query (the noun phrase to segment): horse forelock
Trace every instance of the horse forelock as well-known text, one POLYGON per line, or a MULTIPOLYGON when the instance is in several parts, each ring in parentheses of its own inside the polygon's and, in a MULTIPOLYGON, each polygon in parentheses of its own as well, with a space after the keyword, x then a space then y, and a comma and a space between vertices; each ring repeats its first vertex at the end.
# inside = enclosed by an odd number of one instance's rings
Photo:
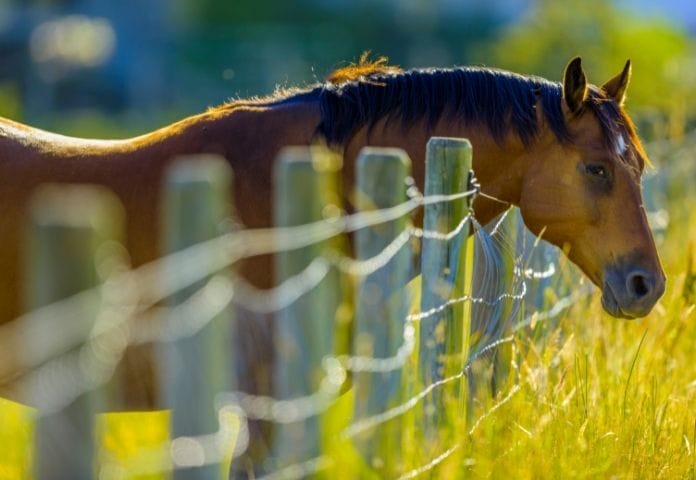
POLYGON ((606 147, 625 163, 641 172, 649 162, 647 155, 637 134, 634 124, 624 109, 614 99, 608 98, 604 92, 595 86, 591 86, 587 103, 590 109, 594 114, 600 125, 606 147), (627 155, 628 147, 632 147, 634 156, 627 155))
POLYGON ((635 127, 631 119, 622 107, 619 107, 623 125, 628 137, 630 143, 633 147, 639 170, 641 173, 645 167, 651 165, 647 154, 638 135, 635 127))

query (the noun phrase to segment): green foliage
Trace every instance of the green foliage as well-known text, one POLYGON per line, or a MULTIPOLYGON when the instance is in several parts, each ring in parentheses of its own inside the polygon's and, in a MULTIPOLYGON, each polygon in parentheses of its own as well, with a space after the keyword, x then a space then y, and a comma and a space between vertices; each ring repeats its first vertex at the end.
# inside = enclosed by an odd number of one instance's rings
POLYGON ((296 4, 279 0, 268 0, 261 2, 250 0, 239 0, 222 2, 217 0, 200 0, 183 2, 184 13, 196 23, 215 24, 241 24, 260 23, 282 19, 289 20, 293 12, 297 10, 296 4))
MULTIPOLYGON (((463 8, 454 16, 449 10, 434 8, 427 2, 378 2, 363 0, 351 2, 323 2, 304 0, 289 2, 274 0, 259 2, 249 1, 181 0, 177 18, 188 27, 176 37, 176 46, 170 53, 179 68, 193 71, 197 80, 196 90, 201 90, 201 78, 209 83, 199 96, 222 91, 222 95, 245 97, 270 94, 276 86, 301 86, 321 80, 336 68, 357 60, 362 52, 370 49, 376 56, 386 55, 392 63, 408 67, 444 66, 465 61, 477 42, 489 38, 501 19, 490 11, 463 8)), ((219 101, 219 97, 212 96, 207 102, 219 101)))
POLYGON ((0 116, 17 120, 21 119, 22 115, 22 108, 19 91, 16 84, 10 83, 0 83, 0 116))

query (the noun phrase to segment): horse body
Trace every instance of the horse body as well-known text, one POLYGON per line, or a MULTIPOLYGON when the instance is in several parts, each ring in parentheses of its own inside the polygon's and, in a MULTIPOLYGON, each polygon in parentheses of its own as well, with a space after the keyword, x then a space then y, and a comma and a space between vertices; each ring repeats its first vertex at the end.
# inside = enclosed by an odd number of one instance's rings
MULTIPOLYGON (((344 189, 348 198, 354 181, 354 163, 360 149, 365 145, 401 147, 411 156, 416 186, 423 188, 425 146, 430 135, 468 137, 474 147, 473 166, 485 196, 475 198, 475 217, 484 224, 513 204, 519 206, 528 228, 568 251, 570 258, 603 290, 604 307, 614 316, 645 316, 664 290, 664 277, 642 207, 639 182, 646 156, 621 105, 628 78, 627 70, 600 88, 587 86, 578 60, 567 67, 563 85, 487 70, 400 72, 379 63, 357 69, 357 77, 350 69, 333 76, 345 83, 324 85, 270 99, 229 104, 130 140, 103 141, 74 139, 48 133, 8 121, 0 124, 0 322, 5 323, 21 313, 23 233, 30 194, 39 184, 48 182, 95 183, 113 190, 124 205, 127 216, 125 243, 135 267, 159 257, 159 203, 165 170, 176 155, 217 152, 229 160, 235 175, 234 194, 236 215, 248 229, 271 226, 273 159, 285 145, 307 145, 321 138, 344 152, 344 189)), ((271 265, 268 257, 245 260, 240 266, 243 276, 259 287, 272 286, 271 265)), ((127 402, 129 407, 152 405, 151 391, 144 400, 127 402)))
MULTIPOLYGON (((199 115, 146 135, 126 140, 93 140, 65 137, 5 120, 0 129, 0 236, 3 247, 0 251, 0 323, 5 323, 21 314, 23 245, 29 199, 36 188, 43 183, 89 183, 105 186, 117 195, 127 211, 125 241, 133 266, 138 266, 155 259, 162 254, 159 242, 159 204, 164 174, 172 159, 179 155, 199 153, 217 153, 228 159, 235 173, 235 213, 246 228, 271 227, 272 179, 273 161, 280 150, 286 145, 307 145, 312 143, 320 112, 317 104, 304 103, 292 105, 225 108, 199 115)), ((494 143, 480 127, 463 125, 455 131, 444 122, 431 129, 416 125, 405 133, 399 126, 379 124, 369 132, 364 127, 357 132, 346 147, 343 184, 353 185, 355 159, 363 146, 400 146, 413 158, 413 176, 419 188, 423 188, 425 145, 431 135, 467 136, 475 147, 475 170, 488 191, 499 199, 511 197, 507 191, 518 182, 512 182, 511 148, 494 143), (506 178, 496 182, 505 189, 494 186, 494 178, 502 175, 506 178)), ((489 202, 477 204, 477 219, 486 222, 505 209, 509 203, 489 202)), ((245 268, 247 278, 258 287, 271 287, 270 268, 245 268)))
POLYGON ((102 185, 112 190, 122 202, 127 213, 125 243, 135 267, 161 256, 158 237, 160 227, 159 204, 164 173, 175 156, 196 153, 217 153, 225 156, 232 164, 238 179, 234 188, 238 215, 243 224, 251 228, 269 226, 272 159, 286 144, 309 144, 313 133, 305 105, 292 110, 285 108, 233 108, 211 112, 187 119, 164 129, 134 139, 110 141, 76 139, 52 134, 7 122, 0 126, 0 237, 0 322, 7 322, 21 313, 23 245, 29 199, 37 186, 43 183, 89 183, 102 185), (295 126, 291 128, 280 128, 280 124, 295 126), (296 121, 300 110, 303 121, 296 121))

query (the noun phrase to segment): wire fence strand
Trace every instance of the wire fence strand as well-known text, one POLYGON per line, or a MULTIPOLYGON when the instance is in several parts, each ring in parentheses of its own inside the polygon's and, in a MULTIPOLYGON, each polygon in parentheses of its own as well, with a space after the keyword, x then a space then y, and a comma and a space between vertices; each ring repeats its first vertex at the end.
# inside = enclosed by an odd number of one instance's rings
MULTIPOLYGON (((451 195, 416 196, 395 207, 325 220, 301 226, 233 232, 186 249, 142 267, 108 278, 104 285, 23 316, 0 331, 0 342, 27 332, 26 328, 41 328, 49 317, 73 318, 86 300, 93 301, 96 295, 101 302, 97 327, 84 338, 77 334, 31 360, 27 366, 30 370, 20 387, 31 396, 51 397, 51 401, 41 407, 47 411, 56 411, 84 392, 107 381, 129 345, 153 342, 171 342, 194 335, 232 303, 265 315, 283 310, 316 287, 333 267, 353 277, 367 276, 386 266, 411 239, 431 239, 448 242, 465 233, 468 225, 473 225, 474 235, 481 235, 481 227, 469 216, 464 217, 452 231, 444 233, 408 226, 374 257, 358 260, 333 251, 316 258, 302 271, 268 290, 258 290, 235 274, 222 271, 242 258, 302 248, 335 236, 399 219, 421 206, 467 198, 476 192, 472 190, 451 195), (158 302, 207 278, 205 282, 183 302, 173 307, 156 306, 158 302), (173 281, 159 282, 164 272, 182 272, 173 281)), ((452 306, 466 302, 494 307, 505 301, 521 301, 527 295, 527 282, 550 278, 556 272, 553 263, 541 272, 525 267, 521 257, 515 257, 510 291, 497 293, 492 297, 467 295, 447 300, 434 308, 406 315, 401 342, 393 356, 381 358, 356 355, 326 356, 322 362, 324 376, 317 391, 304 397, 281 399, 242 392, 219 392, 216 402, 217 411, 234 411, 241 419, 244 431, 248 419, 263 420, 281 424, 302 421, 325 412, 337 399, 350 372, 386 373, 404 368, 415 347, 415 324, 436 316, 452 306)), ((409 412, 431 392, 466 376, 473 361, 514 339, 510 336, 496 340, 476 351, 460 372, 432 383, 399 404, 380 413, 353 421, 341 434, 342 438, 350 439, 409 412)), ((218 434, 173 438, 170 443, 172 453, 188 448, 208 451, 206 462, 222 461, 209 445, 225 428, 221 423, 218 434)), ((329 467, 333 461, 328 457, 322 455, 260 478, 299 478, 329 467)), ((413 478, 436 466, 457 449, 457 444, 415 471, 405 473, 403 478, 413 478)), ((570 300, 562 307, 552 306, 548 319, 568 307, 570 300)), ((504 216, 488 235, 498 235, 504 216)), ((243 454, 244 446, 233 453, 235 457, 243 454)), ((186 466, 172 458, 175 468, 186 466)))

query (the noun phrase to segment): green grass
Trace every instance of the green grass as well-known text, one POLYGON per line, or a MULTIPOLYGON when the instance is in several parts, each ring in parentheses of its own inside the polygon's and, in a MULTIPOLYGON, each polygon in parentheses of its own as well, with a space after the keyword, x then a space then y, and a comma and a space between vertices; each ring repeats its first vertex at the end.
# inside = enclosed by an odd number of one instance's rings
POLYGON ((616 320, 597 313, 601 307, 596 299, 587 307, 574 309, 561 323, 558 332, 543 346, 520 341, 519 352, 520 392, 501 408, 466 442, 467 474, 473 478, 695 478, 696 412, 696 365, 694 358, 696 335, 694 308, 686 306, 673 287, 659 309, 646 320, 630 323, 616 320))
MULTIPOLYGON (((616 320, 603 313, 597 293, 590 301, 571 307, 551 333, 534 341, 534 335, 520 335, 516 341, 513 367, 519 376, 520 391, 483 421, 473 435, 460 437, 464 446, 457 456, 442 464, 440 474, 455 472, 467 478, 657 478, 696 479, 696 312, 694 292, 693 249, 686 246, 696 244, 696 213, 674 211, 673 221, 659 247, 668 277, 667 293, 647 318, 635 321, 616 320)), ((688 209, 695 201, 691 198, 674 199, 671 209, 688 209)), ((476 405, 479 415, 496 402, 496 398, 476 405)))
POLYGON ((0 446, 0 479, 9 480, 29 478, 32 471, 33 457, 33 450, 32 445, 34 437, 35 411, 17 403, 0 398, 0 446))

